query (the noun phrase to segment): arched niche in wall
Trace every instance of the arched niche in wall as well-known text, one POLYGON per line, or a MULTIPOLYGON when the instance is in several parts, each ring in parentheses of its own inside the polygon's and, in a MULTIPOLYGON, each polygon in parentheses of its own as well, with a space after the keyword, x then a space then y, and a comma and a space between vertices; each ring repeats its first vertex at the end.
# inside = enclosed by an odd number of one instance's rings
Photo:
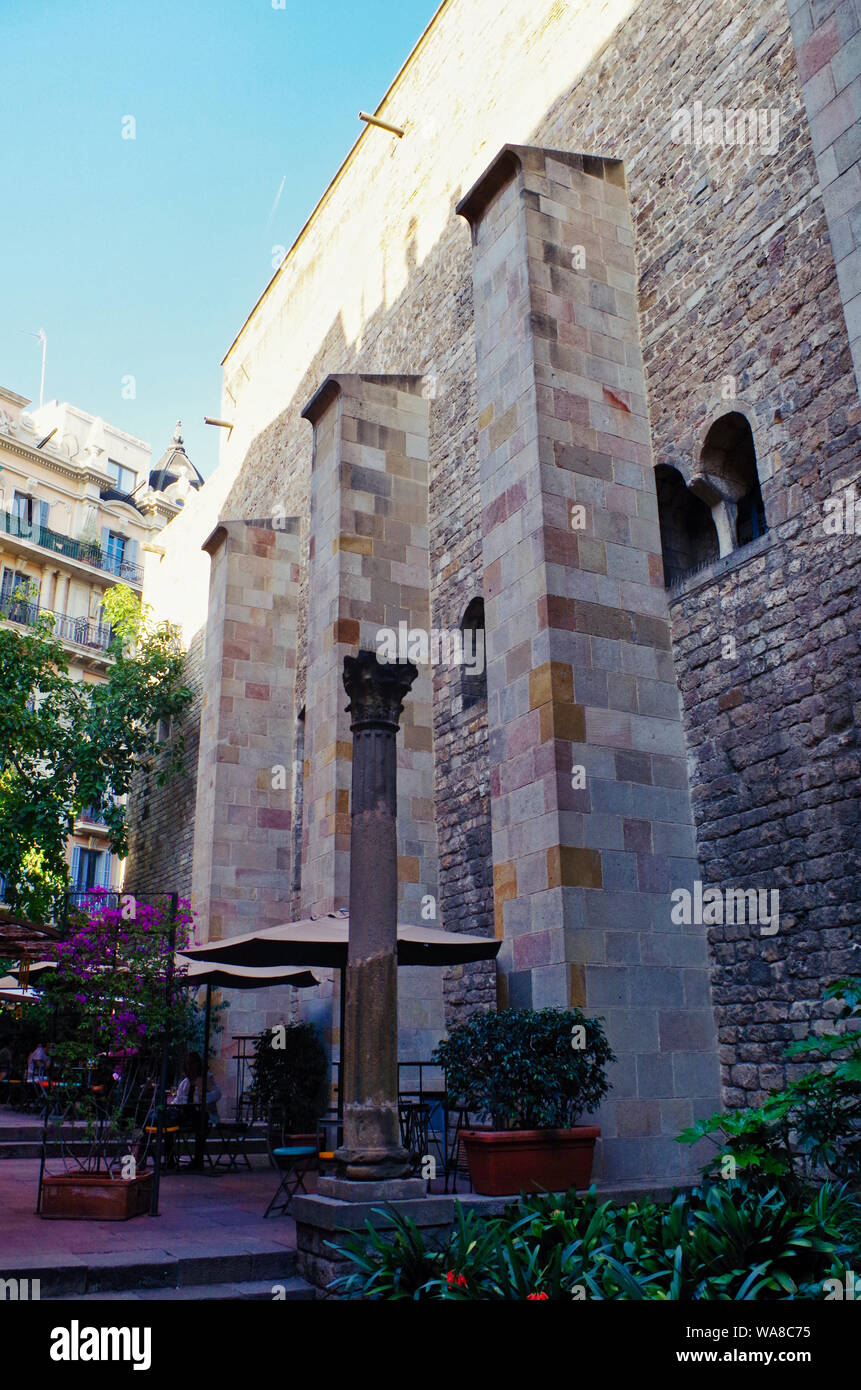
POLYGON ((665 582, 667 588, 682 579, 686 574, 701 567, 719 555, 718 537, 710 506, 685 485, 685 481, 678 469, 665 465, 658 465, 655 470, 659 519, 665 582))
POLYGON ((754 438, 748 418, 738 410, 721 415, 709 427, 691 483, 691 488, 708 501, 712 509, 721 542, 721 555, 758 538, 767 530, 766 514, 761 491, 754 438))

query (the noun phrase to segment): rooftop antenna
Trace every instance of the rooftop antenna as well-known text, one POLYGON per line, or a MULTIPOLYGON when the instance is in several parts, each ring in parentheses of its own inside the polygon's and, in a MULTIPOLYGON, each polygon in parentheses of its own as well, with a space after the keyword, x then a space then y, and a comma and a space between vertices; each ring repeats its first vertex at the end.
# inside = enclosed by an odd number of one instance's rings
POLYGON ((44 329, 40 328, 39 332, 35 333, 25 330, 18 330, 27 336, 31 336, 37 339, 42 345, 42 359, 39 406, 42 407, 44 403, 44 395, 46 364, 47 338, 44 329))

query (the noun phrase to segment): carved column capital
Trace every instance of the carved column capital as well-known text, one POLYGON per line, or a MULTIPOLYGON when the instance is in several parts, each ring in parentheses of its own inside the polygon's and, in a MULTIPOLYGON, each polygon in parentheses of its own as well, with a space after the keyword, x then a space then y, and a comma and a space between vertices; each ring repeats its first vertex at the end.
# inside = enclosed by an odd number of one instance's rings
POLYGON ((351 729, 355 732, 371 728, 397 732, 404 701, 418 675, 418 668, 413 663, 381 663, 374 652, 362 649, 356 657, 344 657, 344 685, 350 700, 347 710, 351 715, 351 729))

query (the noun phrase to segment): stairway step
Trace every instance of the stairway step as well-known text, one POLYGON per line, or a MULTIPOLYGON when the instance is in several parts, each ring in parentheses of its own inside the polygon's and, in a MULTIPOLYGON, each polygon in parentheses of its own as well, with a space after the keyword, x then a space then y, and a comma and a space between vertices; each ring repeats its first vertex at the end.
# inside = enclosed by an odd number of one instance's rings
POLYGON ((3 1276, 40 1280, 42 1301, 89 1297, 95 1298, 136 1297, 150 1291, 154 1297, 172 1295, 184 1289, 206 1286, 264 1284, 271 1290, 273 1283, 287 1283, 295 1277, 297 1252, 287 1247, 277 1246, 270 1250, 259 1250, 243 1253, 181 1256, 112 1254, 93 1256, 88 1263, 42 1266, 32 1259, 16 1269, 13 1261, 4 1265, 3 1276))
POLYGON ((168 1298, 172 1301, 275 1301, 274 1290, 284 1290, 277 1301, 313 1301, 317 1291, 303 1279, 293 1276, 288 1278, 225 1283, 186 1285, 175 1288, 154 1288, 128 1289, 79 1295, 67 1294, 53 1301, 74 1301, 78 1302, 99 1301, 160 1301, 168 1298))
MULTIPOLYGON (((4 1139, 0 1143, 0 1162, 4 1159, 22 1159, 39 1158, 41 1154, 41 1143, 39 1138, 8 1142, 4 1139)), ((62 1148, 55 1144, 49 1144, 47 1150, 49 1158, 61 1158, 64 1152, 72 1156, 86 1154, 92 1146, 83 1140, 67 1142, 62 1148)), ((265 1143, 262 1139, 252 1139, 244 1147, 250 1157, 259 1157, 267 1155, 265 1143)), ((222 1159, 221 1169, 226 1172, 226 1165, 222 1159)))

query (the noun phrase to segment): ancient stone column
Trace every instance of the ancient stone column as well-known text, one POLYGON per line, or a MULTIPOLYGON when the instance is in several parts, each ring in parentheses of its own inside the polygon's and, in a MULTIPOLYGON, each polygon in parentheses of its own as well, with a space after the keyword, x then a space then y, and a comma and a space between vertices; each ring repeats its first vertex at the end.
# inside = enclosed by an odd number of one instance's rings
POLYGON ((353 738, 348 965, 347 969, 345 1035, 343 1042, 344 1141, 336 1156, 342 1178, 375 1182, 408 1177, 408 1156, 400 1141, 398 1114, 397 906, 396 739, 404 700, 419 672, 411 663, 380 664, 374 652, 364 650, 344 660, 344 684, 348 694, 353 738))

